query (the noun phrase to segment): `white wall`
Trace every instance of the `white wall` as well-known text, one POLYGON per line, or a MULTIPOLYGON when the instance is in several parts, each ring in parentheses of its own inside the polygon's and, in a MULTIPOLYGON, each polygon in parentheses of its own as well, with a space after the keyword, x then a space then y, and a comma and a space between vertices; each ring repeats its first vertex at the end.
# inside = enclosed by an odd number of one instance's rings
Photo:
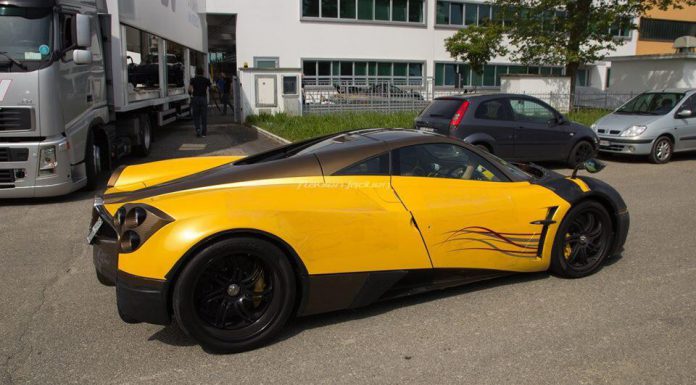
MULTIPOLYGON (((363 23, 346 23, 327 21, 301 21, 301 0, 207 0, 205 9, 206 13, 237 14, 237 62, 240 67, 246 63, 253 67, 253 56, 274 56, 280 58, 279 67, 301 67, 302 59, 356 59, 379 60, 409 60, 426 62, 425 76, 434 76, 434 61, 454 61, 444 48, 444 39, 454 34, 456 29, 435 27, 436 0, 426 0, 426 26, 379 25, 363 23)), ((635 52, 635 38, 618 49, 615 55, 629 55, 635 52)), ((491 63, 510 63, 506 58, 494 58, 491 63)))
MULTIPOLYGON (((300 80, 301 71, 298 69, 280 69, 274 70, 266 69, 262 70, 250 69, 244 69, 239 71, 239 83, 241 88, 239 93, 241 112, 240 120, 244 121, 248 115, 263 112, 273 114, 281 112, 285 112, 293 109, 285 105, 288 103, 301 103, 301 89, 300 80), (276 105, 259 107, 256 103, 256 79, 258 76, 269 77, 275 77, 275 99, 276 105), (288 96, 283 95, 283 76, 297 76, 297 94, 288 96)), ((295 110, 299 108, 298 104, 295 110)))
POLYGON ((611 82, 608 92, 615 93, 634 93, 652 90, 658 90, 666 88, 696 88, 696 55, 689 58, 659 59, 653 59, 636 57, 629 60, 614 61, 612 65, 611 82))
POLYGON ((508 93, 527 94, 532 95, 544 101, 561 112, 565 113, 569 111, 570 103, 570 78, 563 76, 542 76, 526 75, 522 76, 516 75, 511 76, 507 75, 501 75, 501 92, 508 93))

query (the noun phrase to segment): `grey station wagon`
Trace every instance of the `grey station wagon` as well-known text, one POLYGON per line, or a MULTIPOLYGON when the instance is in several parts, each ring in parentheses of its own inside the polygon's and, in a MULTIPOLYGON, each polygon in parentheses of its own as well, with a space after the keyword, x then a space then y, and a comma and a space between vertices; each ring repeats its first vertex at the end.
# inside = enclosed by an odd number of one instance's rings
POLYGON ((487 95, 461 95, 436 98, 415 120, 415 128, 438 133, 463 140, 507 160, 524 161, 563 161, 573 167, 593 156, 597 150, 598 138, 590 128, 570 121, 559 112, 544 102, 531 96, 515 94, 491 94, 487 95))
POLYGON ((603 117, 591 126, 598 134, 600 141, 599 149, 601 152, 648 156, 651 162, 660 164, 669 162, 674 152, 696 150, 696 89, 670 89, 658 92, 648 92, 638 95, 610 114, 603 117))

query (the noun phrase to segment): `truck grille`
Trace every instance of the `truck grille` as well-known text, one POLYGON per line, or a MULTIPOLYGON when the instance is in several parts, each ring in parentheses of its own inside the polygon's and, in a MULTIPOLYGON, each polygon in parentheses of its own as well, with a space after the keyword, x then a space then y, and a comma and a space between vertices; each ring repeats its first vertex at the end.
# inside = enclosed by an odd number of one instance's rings
POLYGON ((27 108, 0 108, 0 131, 23 130, 27 130, 31 129, 31 109, 27 108))
POLYGON ((22 162, 28 160, 28 149, 18 148, 4 148, 0 147, 0 162, 22 162))
MULTIPOLYGON (((0 169, 0 184, 14 183, 15 181, 15 174, 14 169, 0 169)), ((0 188, 4 187, 8 187, 6 186, 0 186, 0 188)))

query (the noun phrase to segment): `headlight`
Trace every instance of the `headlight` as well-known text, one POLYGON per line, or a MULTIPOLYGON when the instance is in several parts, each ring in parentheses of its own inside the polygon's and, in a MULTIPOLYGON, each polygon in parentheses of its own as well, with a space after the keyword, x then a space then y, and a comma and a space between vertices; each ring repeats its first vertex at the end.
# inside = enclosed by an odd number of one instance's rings
POLYGON ((641 135, 647 128, 647 126, 641 125, 635 125, 628 128, 621 133, 620 136, 625 137, 633 137, 641 135))
POLYGON ((56 149, 54 145, 49 147, 45 147, 40 150, 39 161, 39 175, 48 175, 54 173, 57 166, 56 149))
POLYGON ((593 123, 590 127, 593 131, 597 131, 597 124, 595 123, 593 123))
POLYGON ((151 206, 143 204, 126 204, 117 210, 114 216, 114 224, 117 228, 119 239, 119 252, 124 253, 129 253, 138 249, 150 237, 167 224, 175 220, 160 210, 151 206))

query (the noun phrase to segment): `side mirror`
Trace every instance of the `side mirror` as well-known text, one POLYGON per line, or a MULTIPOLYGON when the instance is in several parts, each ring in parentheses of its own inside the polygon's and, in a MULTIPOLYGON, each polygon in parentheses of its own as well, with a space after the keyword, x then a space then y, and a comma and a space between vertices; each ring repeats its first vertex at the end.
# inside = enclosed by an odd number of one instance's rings
POLYGON ((76 39, 75 43, 78 48, 88 48, 91 44, 91 30, 90 17, 86 15, 80 14, 75 15, 76 21, 75 23, 76 39))
POLYGON ((77 65, 82 65, 91 64, 92 62, 92 54, 90 50, 84 50, 77 49, 73 50, 73 62, 77 65))
POLYGON ((689 109, 683 109, 678 112, 677 112, 676 116, 679 118, 688 118, 692 116, 692 111, 689 109))
POLYGON ((576 178, 578 171, 582 169, 587 171, 592 174, 597 173, 604 169, 606 166, 606 164, 594 158, 591 158, 577 165, 574 170, 572 174, 571 178, 576 178))

